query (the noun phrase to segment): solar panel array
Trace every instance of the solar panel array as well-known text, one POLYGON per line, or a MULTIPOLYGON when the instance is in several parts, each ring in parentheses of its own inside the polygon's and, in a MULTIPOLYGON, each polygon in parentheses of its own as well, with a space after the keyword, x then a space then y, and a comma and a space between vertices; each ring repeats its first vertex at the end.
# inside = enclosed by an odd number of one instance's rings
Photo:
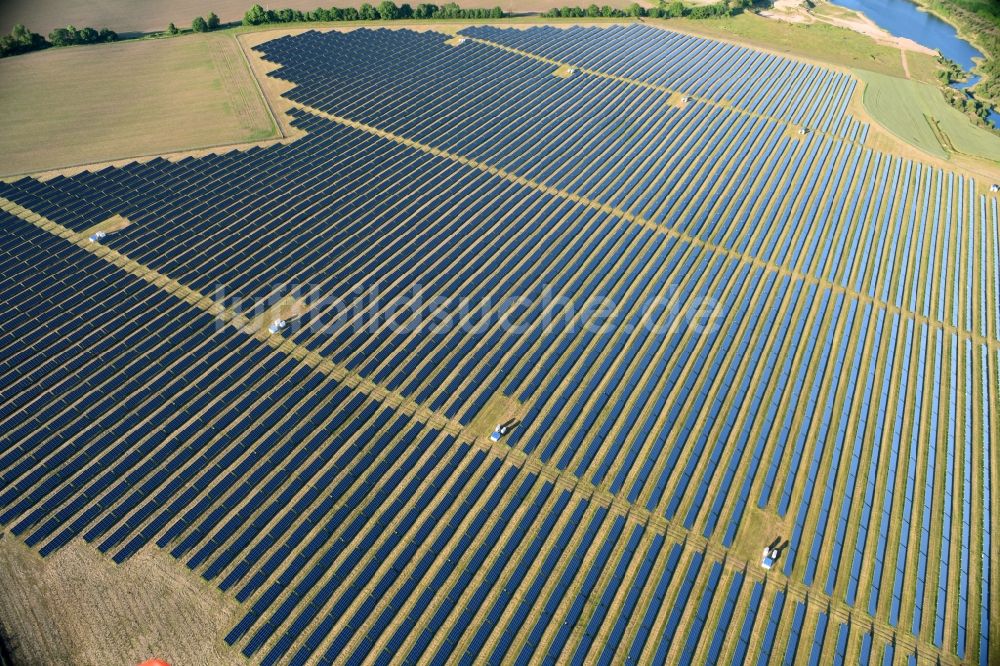
POLYGON ((636 25, 610 28, 466 29, 458 46, 435 32, 363 30, 282 37, 258 47, 292 87, 293 121, 306 135, 292 143, 174 161, 159 159, 65 177, 0 183, 0 196, 75 233, 122 214, 131 224, 81 248, 15 215, 2 213, 4 306, 15 315, 0 330, 6 380, 0 393, 0 522, 46 555, 79 535, 119 561, 154 543, 245 604, 246 614, 225 640, 263 663, 417 658, 529 662, 547 657, 586 660, 801 661, 927 657, 987 660, 990 634, 991 444, 999 434, 1000 294, 997 204, 968 179, 866 148, 867 128, 846 113, 855 82, 845 75, 746 49, 636 25), (281 295, 289 284, 312 306, 288 331, 265 341, 209 314, 233 295, 259 301, 281 295), (523 423, 499 447, 472 440, 468 427, 498 393, 523 405, 523 423), (766 530, 789 539, 775 571, 765 578, 757 564, 766 530), (572 303, 614 302, 615 318, 589 327, 572 303), (108 247, 137 264, 147 280, 88 251, 108 247), (165 276, 207 300, 167 293, 153 276, 165 276), (695 326, 706 302, 714 304, 711 325, 695 326))

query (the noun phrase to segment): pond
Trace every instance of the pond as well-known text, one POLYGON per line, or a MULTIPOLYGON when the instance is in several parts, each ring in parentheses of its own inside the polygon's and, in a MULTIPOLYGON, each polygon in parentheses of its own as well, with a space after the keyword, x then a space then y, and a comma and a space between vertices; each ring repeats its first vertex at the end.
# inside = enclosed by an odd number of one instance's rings
POLYGON ((955 28, 948 23, 925 11, 909 0, 831 0, 834 4, 863 13, 875 23, 895 36, 908 38, 922 45, 939 51, 946 57, 956 62, 965 70, 971 70, 975 65, 973 58, 982 57, 982 53, 966 41, 959 37, 955 28))
MULTIPOLYGON (((975 66, 974 58, 980 58, 984 55, 968 42, 960 38, 956 30, 952 25, 925 11, 909 0, 831 0, 834 4, 862 13, 878 25, 895 36, 908 38, 926 47, 937 50, 968 72, 975 66)), ((962 90, 970 87, 978 81, 978 77, 971 77, 967 82, 954 84, 955 88, 962 90)), ((1000 128, 1000 114, 994 109, 989 116, 994 127, 1000 128)))

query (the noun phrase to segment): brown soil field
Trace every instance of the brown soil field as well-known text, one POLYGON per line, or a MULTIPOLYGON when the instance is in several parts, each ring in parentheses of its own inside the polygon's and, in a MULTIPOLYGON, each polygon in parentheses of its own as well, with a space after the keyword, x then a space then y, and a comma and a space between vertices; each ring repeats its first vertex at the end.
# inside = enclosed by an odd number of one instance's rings
POLYGON ((166 553, 150 546, 119 567, 89 544, 78 539, 45 560, 9 534, 0 534, 0 614, 15 664, 22 666, 61 664, 105 666, 112 664, 136 664, 151 658, 162 658, 174 666, 245 663, 241 655, 227 646, 220 637, 240 618, 236 603, 193 574, 166 553))
POLYGON ((4 118, 0 141, 0 175, 11 175, 65 166, 211 146, 261 140, 277 136, 276 127, 235 38, 229 34, 184 36, 176 39, 132 41, 116 44, 56 49, 0 60, 0 118, 4 118))

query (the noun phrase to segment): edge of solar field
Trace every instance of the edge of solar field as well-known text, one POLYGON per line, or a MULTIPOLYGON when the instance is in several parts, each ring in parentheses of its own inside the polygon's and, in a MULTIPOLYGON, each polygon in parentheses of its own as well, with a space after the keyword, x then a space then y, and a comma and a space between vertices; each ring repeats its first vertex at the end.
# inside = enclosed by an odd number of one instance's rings
MULTIPOLYGON (((692 532, 678 528, 674 525, 654 516, 648 511, 638 510, 632 505, 622 502, 602 488, 594 489, 588 488, 588 484, 577 480, 570 471, 560 471, 542 463, 534 457, 525 458, 515 451, 504 446, 492 446, 489 450, 517 459, 523 459, 524 468, 533 468, 537 466, 543 478, 558 478, 561 484, 568 484, 574 487, 574 502, 583 493, 593 492, 601 498, 601 503, 606 502, 617 510, 626 512, 633 516, 639 516, 640 521, 647 520, 657 532, 663 529, 663 533, 675 539, 683 538, 686 543, 681 560, 677 566, 677 571, 682 572, 687 569, 696 553, 704 549, 713 556, 726 562, 723 570, 725 574, 716 590, 714 598, 709 597, 707 602, 708 616, 700 620, 712 620, 705 624, 710 628, 715 620, 725 612, 725 601, 730 582, 735 579, 737 573, 741 573, 746 579, 752 579, 756 582, 771 579, 764 576, 752 566, 748 567, 744 564, 729 561, 726 550, 713 547, 692 532), (586 490, 579 490, 581 486, 586 490)), ((782 616, 786 618, 793 614, 804 613, 805 621, 800 636, 796 636, 794 640, 806 639, 823 626, 826 633, 826 645, 832 645, 835 639, 839 642, 839 636, 835 636, 839 624, 831 622, 827 628, 823 617, 842 622, 849 618, 866 617, 861 609, 852 609, 840 601, 835 601, 793 581, 789 581, 789 598, 785 599, 781 610, 782 616), (795 602, 808 599, 808 603, 801 612, 795 602)), ((919 644, 904 632, 900 633, 891 632, 882 626, 875 626, 874 634, 884 641, 896 644, 899 649, 927 649, 927 644, 921 640, 919 644)), ((152 277, 154 283, 162 283, 168 279, 150 273, 144 268, 114 253, 108 252, 104 258, 145 279, 152 277)), ((646 553, 653 537, 647 532, 643 536, 636 549, 637 554, 629 563, 624 576, 626 580, 632 580, 638 575, 641 568, 641 554, 646 553)), ((218 309, 198 293, 176 288, 172 285, 170 291, 194 305, 213 313, 218 309)), ((763 627, 764 610, 774 608, 773 603, 779 593, 774 584, 766 585, 760 612, 755 621, 757 627, 763 627)), ((752 587, 749 580, 744 580, 741 591, 736 602, 735 611, 732 616, 734 623, 742 617, 741 610, 749 607, 750 592, 747 591, 752 587)), ((948 327, 932 320, 922 320, 914 313, 904 310, 894 311, 890 305, 884 308, 889 314, 902 314, 909 320, 924 325, 932 324, 937 331, 949 331, 948 327)), ((279 349, 296 357, 301 354, 303 360, 321 362, 313 352, 304 351, 290 342, 280 342, 279 349)), ((50 231, 84 245, 84 239, 64 228, 36 219, 32 223, 41 224, 48 231, 50 231)), ((848 653, 857 653, 864 649, 863 643, 865 634, 852 631, 847 642, 848 653)), ((997 353, 997 344, 995 338, 978 337, 974 334, 969 335, 967 331, 961 331, 961 335, 967 341, 974 340, 979 343, 988 342, 987 347, 997 353)), ((374 396, 379 400, 386 400, 377 384, 365 382, 360 385, 361 390, 374 396)), ((781 629, 777 631, 779 646, 791 638, 790 622, 780 622, 781 629)), ((692 603, 688 607, 686 614, 680 621, 682 626, 688 627, 693 615, 698 615, 697 604, 692 603)), ((29 212, 5 201, 4 208, 25 219, 33 217, 29 212)), ((625 549, 626 540, 624 536, 608 560, 612 562, 617 561, 625 549)), ((735 644, 739 639, 732 635, 725 643, 724 654, 732 654, 739 648, 735 644)), ((887 472, 883 470, 875 487, 876 496, 882 497, 887 472)), ((665 562, 669 548, 665 545, 657 559, 653 571, 665 566, 665 562)), ((677 643, 671 647, 671 656, 677 659, 684 648, 679 636, 677 643)), ((878 359, 875 369, 875 376, 879 382, 884 371, 884 359, 878 359)), ((603 589, 604 585, 612 578, 613 574, 610 569, 599 581, 597 589, 603 589)), ((995 357, 984 362, 992 366, 992 376, 997 376, 997 354, 989 354, 995 357)), ((972 358, 973 363, 982 366, 984 361, 983 357, 978 355, 960 354, 964 358, 972 358)), ((709 641, 702 641, 697 655, 702 656, 710 649, 709 641)), ((995 442, 999 436, 995 421, 992 428, 993 432, 989 437, 990 441, 995 442)), ((959 377, 968 377, 968 373, 960 371, 968 361, 963 360, 959 362, 959 377)), ((759 477, 750 496, 757 497, 761 481, 759 477)), ((619 605, 624 595, 624 586, 615 598, 615 606, 619 605)), ((664 603, 664 608, 657 623, 666 621, 666 609, 669 605, 664 603)), ((931 649, 928 654, 947 658, 947 654, 931 649)), ((952 544, 953 560, 958 560, 957 553, 959 544, 952 544)), ((847 581, 842 577, 838 584, 838 597, 847 581)), ((430 147, 416 146, 404 139, 396 139, 419 149, 430 150, 430 147)), ((416 409, 415 405, 401 402, 400 406, 406 411, 411 408, 416 409)), ((900 375, 898 370, 891 379, 893 385, 898 384, 900 375)), ((892 520, 894 523, 900 520, 898 512, 894 508, 892 520)), ((348 374, 343 368, 331 368, 331 372, 348 374)), ((522 545, 515 553, 515 560, 527 546, 522 545)), ((888 603, 887 596, 883 594, 880 603, 883 607, 888 603)), ((847 330, 835 334, 838 338, 849 335, 847 330)), ((683 515, 687 504, 682 504, 677 515, 683 515)), ((588 622, 582 620, 579 624, 579 634, 588 622)), ((870 575, 862 569, 862 581, 867 580, 870 575)), ((455 606, 461 606, 469 593, 467 592, 455 606)), ((808 326, 811 326, 812 318, 819 315, 811 311, 808 326)), ((446 425, 452 428, 457 428, 453 421, 446 421, 446 425)), ((791 341, 785 340, 782 345, 787 351, 791 341)), ((700 591, 691 598, 705 599, 700 591)), ((739 419, 746 419, 749 415, 742 410, 739 419)), ((804 566, 801 558, 796 564, 796 570, 804 566)), ((944 360, 950 360, 950 351, 945 351, 944 360)), ((825 394, 829 388, 825 383, 820 391, 825 394)), ((393 396, 392 402, 396 399, 395 394, 386 391, 386 397, 393 396)), ((281 338, 272 338, 270 344, 278 343, 281 338)), ((991 466, 991 473, 996 477, 996 466, 991 466)), ((902 484, 902 479, 897 479, 897 492, 902 484)), ((679 590, 672 586, 672 594, 679 594, 679 590)), ((763 396, 765 403, 772 396, 768 394, 763 396)), ((953 578, 959 576, 956 568, 952 573, 953 578)), ((486 165, 473 165, 481 168, 492 169, 486 165)), ((428 413, 424 415, 433 422, 432 414, 428 413)), ((536 183, 527 183, 531 187, 541 187, 536 183)), ((973 387, 977 394, 981 392, 981 387, 973 387)), ((837 496, 841 494, 842 486, 838 485, 837 496)), ((935 524, 933 529, 940 531, 940 524, 935 524)), ((812 453, 807 450, 804 457, 808 458, 812 453)), ((856 506, 853 510, 855 514, 861 509, 856 506)), ((925 637, 929 629, 925 628, 922 633, 925 637)), ((562 524, 557 524, 554 529, 558 531, 562 524)), ((895 554, 890 551, 886 557, 891 557, 895 554)), ((798 308, 805 307, 800 303, 794 307, 798 308)), ((982 399, 984 405, 987 399, 983 394, 982 399)), ((955 473, 957 474, 963 470, 960 466, 955 473)), ((775 578, 782 580, 782 576, 776 574, 775 578)), ((372 128, 362 127, 367 131, 373 131, 372 128)), ((978 489, 981 484, 977 483, 973 487, 978 489)), ((741 262, 745 259, 736 257, 737 261, 741 262)), ((974 516, 979 515, 974 506, 974 516)), ((917 478, 916 483, 920 486, 921 480, 917 478)), ((104 249, 99 249, 96 253, 101 254, 104 249)), ((629 641, 622 641, 622 645, 627 645, 629 641)), ((980 322, 982 326, 986 326, 987 322, 980 322)), ((310 112, 316 113, 316 109, 310 109, 310 112)), ((93 247, 84 247, 88 250, 93 250, 93 247)), ((982 428, 981 417, 978 426, 982 428)), ((906 427, 912 430, 912 423, 906 427)), ((644 593, 652 595, 652 590, 644 593)), ((743 326, 747 328, 748 324, 744 322, 743 326)), ((829 552, 823 557, 830 557, 829 552)), ((944 424, 940 426, 943 433, 944 424)), ((943 480, 939 479, 939 487, 943 480)), ((911 560, 915 555, 911 552, 911 560)), ((823 569, 821 561, 819 569, 823 569)), ((761 648, 759 644, 753 648, 761 648)), ((773 343, 767 343, 768 348, 773 343)), ((927 448, 921 445, 921 450, 927 448)), ((845 544, 846 549, 851 544, 845 544)), ((655 575, 650 578, 656 580, 655 575)), ((645 603, 638 606, 645 607, 645 603)), ((929 575, 930 579, 936 578, 929 575)), ((463 641, 468 642, 468 637, 463 641)), ((977 493, 981 493, 981 487, 977 493)), ((863 297, 858 300, 864 301, 863 297)), ((932 538, 932 542, 937 542, 932 538)))

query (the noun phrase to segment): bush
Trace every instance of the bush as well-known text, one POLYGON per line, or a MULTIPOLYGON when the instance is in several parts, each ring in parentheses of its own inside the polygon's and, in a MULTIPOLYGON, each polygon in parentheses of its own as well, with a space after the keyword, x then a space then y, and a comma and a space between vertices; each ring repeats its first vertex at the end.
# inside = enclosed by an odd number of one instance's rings
POLYGON ((260 25, 269 22, 268 19, 267 13, 259 4, 255 4, 245 14, 243 20, 243 25, 260 25))
POLYGON ((579 7, 572 7, 554 8, 542 14, 543 17, 556 18, 560 17, 571 18, 596 17, 619 18, 623 18, 627 16, 646 16, 645 12, 640 5, 635 4, 624 10, 622 10, 605 5, 604 6, 590 5, 586 9, 579 7))
POLYGON ((399 18, 399 9, 392 0, 382 0, 378 6, 377 11, 379 17, 384 20, 395 20, 399 18))
POLYGON ((68 46, 76 43, 77 35, 77 31, 72 25, 67 28, 58 28, 50 32, 48 38, 53 46, 68 46))
POLYGON ((17 24, 13 28, 9 36, 0 37, 0 57, 4 57, 42 49, 51 45, 40 34, 31 32, 22 24, 17 24))
POLYGON ((84 44, 90 44, 102 42, 112 42, 117 40, 117 34, 110 29, 104 28, 99 31, 88 27, 77 29, 73 26, 69 26, 66 28, 58 28, 49 33, 49 41, 54 46, 64 46, 84 44))

